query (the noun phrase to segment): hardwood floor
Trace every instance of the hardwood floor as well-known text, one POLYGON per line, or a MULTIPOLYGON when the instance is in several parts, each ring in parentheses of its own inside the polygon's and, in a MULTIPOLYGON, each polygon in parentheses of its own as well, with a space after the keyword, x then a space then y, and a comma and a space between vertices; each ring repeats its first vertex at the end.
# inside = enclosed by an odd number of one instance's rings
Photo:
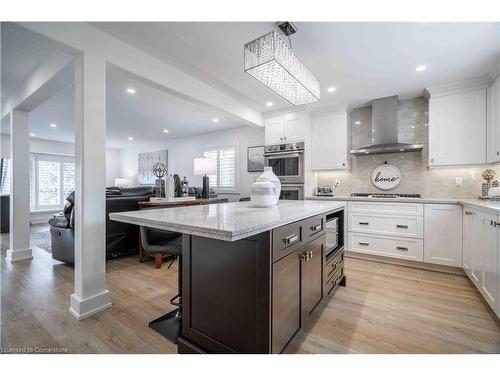
MULTIPOLYGON (((500 353, 500 323, 487 306, 473 286, 465 277, 363 260, 346 258, 347 287, 339 290, 300 349, 299 353, 500 353)), ((127 258, 107 263, 107 285, 112 297, 112 308, 82 321, 75 320, 68 311, 69 297, 73 290, 73 267, 52 260, 49 253, 34 247, 34 260, 12 264, 5 262, 5 246, 2 247, 1 274, 1 348, 40 348, 72 353, 176 353, 176 346, 148 327, 147 323, 170 310, 169 299, 176 294, 177 272, 176 263, 170 268, 155 269, 153 263, 139 263, 137 258, 127 258)), ((2 245, 7 241, 2 234, 2 245)))

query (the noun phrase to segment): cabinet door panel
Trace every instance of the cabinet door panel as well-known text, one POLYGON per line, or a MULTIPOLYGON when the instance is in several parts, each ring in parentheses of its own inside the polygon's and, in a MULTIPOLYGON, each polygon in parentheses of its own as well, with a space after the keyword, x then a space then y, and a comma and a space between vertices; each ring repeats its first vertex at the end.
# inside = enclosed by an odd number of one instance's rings
POLYGON ((348 168, 347 156, 348 138, 347 140, 348 133, 347 114, 344 112, 325 115, 313 118, 312 123, 312 146, 311 150, 312 156, 312 170, 323 170, 344 169, 348 168))
POLYGON ((463 207, 463 232, 462 236, 463 248, 463 268, 466 273, 470 276, 470 272, 471 242, 472 230, 471 226, 472 222, 471 216, 467 207, 463 207))
POLYGON ((500 161, 500 78, 499 76, 488 91, 488 132, 487 136, 488 146, 488 158, 487 162, 490 163, 500 161))
POLYGON ((431 204, 425 204, 424 210, 425 214, 424 262, 452 266, 457 267, 461 267, 463 262, 462 257, 462 211, 461 206, 457 205, 431 204))
POLYGON ((301 273, 301 262, 298 252, 294 252, 285 257, 273 264, 273 283, 272 306, 272 353, 280 353, 285 347, 291 339, 303 329, 301 298, 301 284, 302 280, 301 273))
POLYGON ((265 145, 278 144, 284 142, 283 137, 283 127, 284 123, 282 118, 274 118, 266 121, 265 126, 265 145))
POLYGON ((293 142, 304 141, 305 135, 305 124, 302 116, 297 114, 293 114, 285 116, 283 131, 284 135, 284 141, 288 143, 293 142))
POLYGON ((307 295, 306 299, 307 315, 311 314, 322 299, 323 285, 323 252, 325 240, 325 235, 324 235, 311 242, 306 245, 306 250, 311 256, 305 264, 307 269, 306 276, 306 290, 307 295))
POLYGON ((471 212, 470 218, 471 222, 471 230, 470 253, 470 277, 473 282, 477 288, 480 288, 481 270, 481 247, 482 225, 481 221, 480 212, 471 208, 468 212, 471 212))
POLYGON ((482 233, 480 241, 481 261, 480 290, 484 297, 494 310, 496 306, 497 272, 497 255, 498 257, 497 242, 498 230, 494 225, 497 219, 497 215, 486 213, 481 213, 482 233))
POLYGON ((481 164, 486 162, 486 88, 470 92, 433 98, 429 102, 429 166, 447 165, 481 164))

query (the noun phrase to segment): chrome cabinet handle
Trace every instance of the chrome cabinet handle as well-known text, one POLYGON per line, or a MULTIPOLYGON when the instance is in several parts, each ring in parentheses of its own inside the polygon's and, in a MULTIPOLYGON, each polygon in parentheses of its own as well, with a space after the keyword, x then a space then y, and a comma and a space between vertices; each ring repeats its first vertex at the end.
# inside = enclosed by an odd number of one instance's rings
POLYGON ((369 225, 369 222, 359 222, 359 225, 369 225))
POLYGON ((397 250, 401 250, 408 251, 408 248, 407 247, 397 246, 396 248, 397 250))
POLYGON ((369 246, 369 243, 367 242, 359 242, 359 245, 368 246, 369 246))
POLYGON ((293 234, 289 236, 283 238, 283 242, 288 243, 286 244, 291 244, 298 241, 298 236, 297 234, 293 234))
POLYGON ((314 231, 322 230, 321 229, 321 224, 319 224, 315 226, 311 226, 311 230, 314 231))
POLYGON ((408 225, 398 224, 396 226, 397 228, 408 229, 408 225))

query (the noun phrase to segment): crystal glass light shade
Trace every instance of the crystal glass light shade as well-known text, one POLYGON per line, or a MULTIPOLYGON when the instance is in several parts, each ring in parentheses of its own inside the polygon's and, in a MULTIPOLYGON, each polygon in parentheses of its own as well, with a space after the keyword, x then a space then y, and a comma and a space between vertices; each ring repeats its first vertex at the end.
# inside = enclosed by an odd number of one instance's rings
POLYGON ((244 45, 244 68, 246 72, 294 105, 301 105, 313 102, 318 101, 320 97, 320 85, 318 80, 298 58, 290 47, 281 38, 275 31, 273 31, 244 45))

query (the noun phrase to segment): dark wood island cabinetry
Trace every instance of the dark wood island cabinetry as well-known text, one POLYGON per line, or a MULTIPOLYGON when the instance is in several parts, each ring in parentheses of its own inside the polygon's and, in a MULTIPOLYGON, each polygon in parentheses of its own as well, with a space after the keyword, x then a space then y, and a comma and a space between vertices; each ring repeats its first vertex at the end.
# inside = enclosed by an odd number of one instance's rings
MULTIPOLYGON (((325 305, 333 295, 337 286, 346 283, 343 271, 343 246, 339 246, 333 257, 325 258, 325 224, 326 214, 322 214, 233 242, 224 241, 185 234, 183 238, 184 259, 183 270, 183 311, 182 336, 179 340, 179 353, 272 353, 293 352, 300 344, 304 336, 313 326, 325 305)), ((343 209, 338 211, 340 215, 344 213, 343 209)))

